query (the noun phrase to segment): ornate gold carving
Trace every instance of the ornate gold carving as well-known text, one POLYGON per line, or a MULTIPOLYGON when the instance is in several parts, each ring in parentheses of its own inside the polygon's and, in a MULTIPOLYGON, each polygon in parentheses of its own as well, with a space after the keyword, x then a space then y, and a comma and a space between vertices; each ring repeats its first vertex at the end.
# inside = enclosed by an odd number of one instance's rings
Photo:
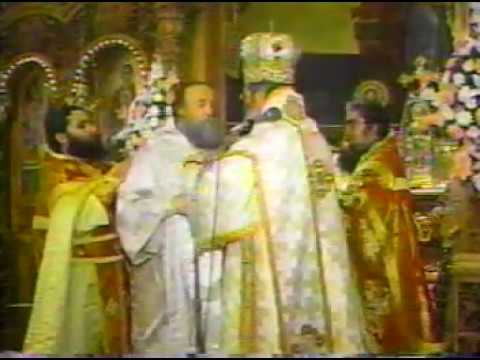
POLYGON ((354 96, 354 100, 362 103, 369 102, 373 102, 378 103, 383 106, 385 106, 389 104, 391 100, 390 92, 387 86, 383 83, 379 81, 373 80, 370 80, 362 82, 355 91, 354 96))
POLYGON ((417 232, 419 237, 418 241, 422 243, 426 243, 431 241, 433 230, 433 221, 432 217, 427 214, 419 213, 418 212, 414 214, 414 218, 415 224, 417 228, 417 232))
POLYGON ((313 326, 309 324, 304 324, 301 328, 299 333, 294 335, 292 340, 289 345, 289 349, 291 354, 314 354, 312 353, 320 354, 326 352, 325 342, 326 335, 313 326))
POLYGON ((73 95, 78 96, 77 91, 86 91, 81 88, 87 84, 86 72, 88 68, 94 64, 97 53, 107 48, 114 47, 123 47, 132 53, 134 61, 134 68, 136 88, 141 90, 146 84, 148 74, 147 69, 147 56, 140 43, 135 39, 127 35, 121 34, 115 34, 102 37, 99 38, 85 48, 80 59, 79 65, 75 73, 75 82, 72 88, 73 95))
POLYGON ((382 320, 388 312, 391 295, 390 291, 384 282, 372 280, 367 280, 365 283, 365 287, 363 292, 363 296, 366 304, 367 304, 365 314, 367 325, 367 330, 375 339, 381 339, 384 334, 384 329, 382 325, 382 320))
POLYGON ((47 18, 52 18, 64 24, 66 24, 70 22, 82 8, 89 6, 89 4, 73 2, 53 3, 45 3, 25 2, 23 3, 13 3, 10 5, 6 6, 0 18, 0 29, 3 29, 24 19, 31 16, 43 16, 47 18))
POLYGON ((119 304, 115 299, 111 298, 108 301, 105 311, 108 317, 115 317, 119 314, 121 309, 119 304))
POLYGON ((158 41, 156 45, 156 52, 162 54, 162 57, 168 66, 177 65, 182 52, 180 37, 183 32, 185 24, 185 13, 182 7, 175 3, 155 3, 154 7, 157 21, 157 35, 158 41))
POLYGON ((27 64, 32 63, 38 64, 42 68, 45 73, 47 80, 46 85, 52 93, 56 93, 58 89, 58 85, 56 76, 56 72, 53 66, 51 61, 42 54, 32 53, 26 53, 14 58, 0 74, 0 93, 5 94, 8 92, 8 82, 14 73, 21 67, 27 64))
POLYGON ((285 115, 286 116, 293 121, 298 124, 299 123, 304 119, 306 118, 306 116, 303 104, 298 97, 292 96, 288 96, 288 97, 284 106, 283 111, 285 115))
POLYGON ((333 174, 327 171, 324 164, 320 160, 316 160, 308 166, 308 175, 311 187, 312 194, 318 199, 322 198, 328 193, 333 190, 335 181, 333 174))

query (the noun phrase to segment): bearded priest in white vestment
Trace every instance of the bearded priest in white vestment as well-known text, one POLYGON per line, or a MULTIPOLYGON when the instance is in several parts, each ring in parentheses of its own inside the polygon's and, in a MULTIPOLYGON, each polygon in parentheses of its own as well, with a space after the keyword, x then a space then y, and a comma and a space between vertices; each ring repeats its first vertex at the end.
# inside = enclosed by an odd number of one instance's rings
POLYGON ((199 152, 203 154, 212 151, 220 145, 222 135, 218 127, 218 120, 211 118, 214 92, 208 85, 201 83, 182 85, 179 91, 178 108, 179 116, 176 121, 170 120, 162 127, 156 130, 152 138, 134 154, 127 178, 119 190, 117 210, 117 227, 123 247, 130 260, 131 268, 132 318, 133 324, 132 339, 135 353, 165 355, 173 355, 198 352, 197 346, 194 309, 195 302, 194 280, 194 246, 190 228, 181 205, 183 197, 188 196, 189 192, 183 173, 183 163, 188 156, 199 152))
MULTIPOLYGON (((211 283, 202 282, 204 288, 212 287, 203 301, 221 300, 221 322, 218 342, 220 352, 229 355, 257 354, 262 355, 311 353, 349 355, 369 352, 361 304, 351 268, 343 220, 334 189, 332 156, 327 143, 312 120, 306 116, 302 96, 293 91, 294 69, 298 54, 290 37, 282 34, 260 33, 249 36, 242 41, 243 70, 246 84, 245 98, 250 116, 256 119, 250 133, 240 138, 224 153, 213 161, 207 162, 192 156, 185 166, 194 182, 195 200, 191 214, 192 229, 198 252, 204 254, 214 253, 221 254, 221 271, 217 271, 211 283)), ((213 325, 205 315, 202 332, 206 345, 213 341, 209 331, 213 325)), ((213 311, 205 304, 203 312, 213 311)))

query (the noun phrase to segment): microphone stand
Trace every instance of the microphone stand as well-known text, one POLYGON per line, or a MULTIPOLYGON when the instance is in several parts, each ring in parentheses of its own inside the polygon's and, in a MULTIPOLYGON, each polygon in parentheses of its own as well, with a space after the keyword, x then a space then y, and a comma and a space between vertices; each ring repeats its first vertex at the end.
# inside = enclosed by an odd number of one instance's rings
POLYGON ((194 286, 195 300, 195 304, 194 308, 195 314, 196 343, 197 352, 204 355, 206 351, 205 342, 202 329, 202 304, 200 290, 200 284, 199 273, 200 269, 199 264, 199 253, 194 245, 194 270, 195 282, 194 286))
MULTIPOLYGON (((196 347, 199 354, 206 354, 206 349, 205 338, 203 333, 202 320, 203 309, 202 308, 200 277, 200 269, 199 260, 200 254, 194 241, 194 295, 195 299, 194 303, 196 338, 196 347)), ((224 144, 220 147, 220 152, 227 151, 230 146, 242 136, 246 135, 252 131, 255 121, 252 119, 247 119, 246 121, 232 129, 229 134, 227 134, 224 144)), ((219 187, 220 164, 217 165, 216 172, 216 188, 215 199, 218 199, 219 187)), ((212 242, 214 238, 217 218, 217 206, 215 205, 214 223, 212 230, 212 242)), ((196 180, 195 188, 197 189, 203 172, 201 169, 198 174, 196 180)))

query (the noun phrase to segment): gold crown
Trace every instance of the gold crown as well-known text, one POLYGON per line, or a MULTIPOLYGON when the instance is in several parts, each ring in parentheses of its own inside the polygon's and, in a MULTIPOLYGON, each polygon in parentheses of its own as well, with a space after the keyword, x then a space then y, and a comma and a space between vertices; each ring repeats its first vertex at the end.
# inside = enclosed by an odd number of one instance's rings
POLYGON ((282 84, 293 84, 295 80, 295 66, 301 52, 295 46, 292 38, 288 34, 272 33, 255 33, 245 37, 241 44, 241 56, 243 63, 243 72, 245 83, 271 82, 282 84))

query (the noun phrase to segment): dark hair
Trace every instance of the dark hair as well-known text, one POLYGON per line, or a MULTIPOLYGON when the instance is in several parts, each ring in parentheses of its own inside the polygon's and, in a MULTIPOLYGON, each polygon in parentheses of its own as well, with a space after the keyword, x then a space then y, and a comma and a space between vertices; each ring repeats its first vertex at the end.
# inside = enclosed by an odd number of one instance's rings
POLYGON ((196 82, 191 82, 181 83, 176 86, 175 87, 175 100, 174 104, 176 109, 177 109, 183 105, 184 105, 185 97, 186 90, 191 87, 196 86, 207 86, 211 88, 211 85, 206 82, 200 81, 194 81, 196 82))
POLYGON ((377 134, 381 139, 387 136, 390 130, 391 119, 386 108, 380 104, 374 103, 356 103, 352 105, 352 110, 358 111, 365 120, 368 125, 377 125, 377 134))
POLYGON ((46 125, 46 129, 47 143, 51 150, 58 153, 62 153, 61 145, 56 138, 56 134, 62 134, 66 133, 68 125, 68 118, 70 114, 74 111, 83 111, 87 112, 87 110, 83 108, 76 106, 64 106, 60 108, 54 108, 49 111, 47 118, 46 125))

